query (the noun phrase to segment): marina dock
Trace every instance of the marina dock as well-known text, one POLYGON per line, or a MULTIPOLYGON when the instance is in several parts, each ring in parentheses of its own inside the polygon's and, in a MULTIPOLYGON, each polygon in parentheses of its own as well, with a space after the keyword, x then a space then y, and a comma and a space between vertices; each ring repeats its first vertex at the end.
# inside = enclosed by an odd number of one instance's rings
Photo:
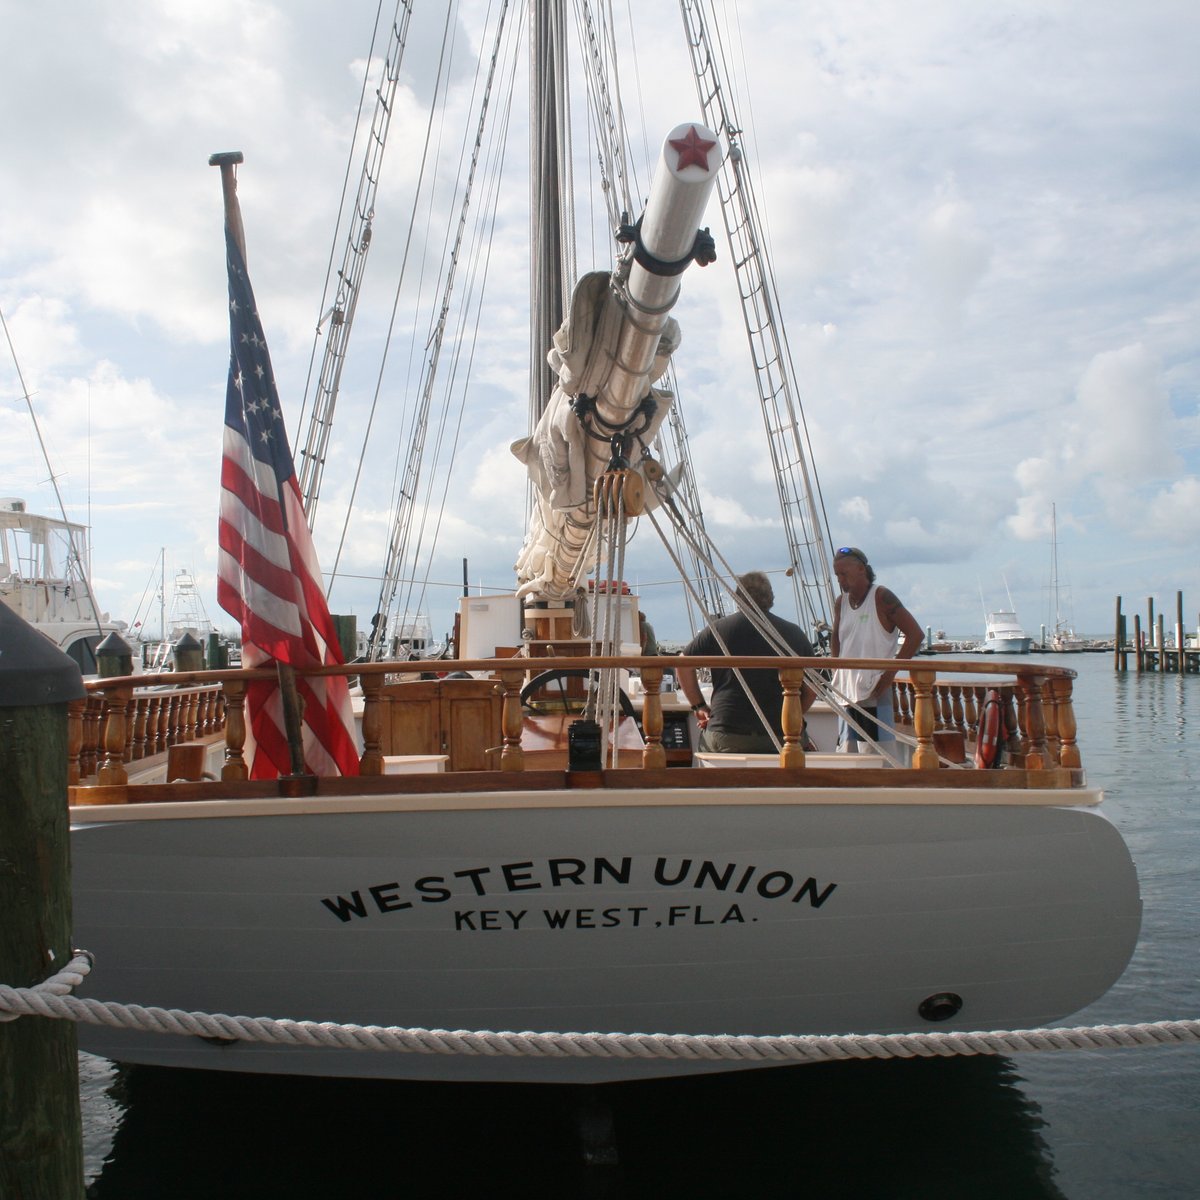
MULTIPOLYGON (((1140 614, 1133 614, 1133 633, 1129 635, 1126 616, 1122 611, 1122 597, 1116 596, 1114 647, 1114 669, 1120 673, 1132 668, 1137 672, 1157 672, 1169 674, 1200 674, 1200 633, 1187 634, 1183 620, 1183 593, 1176 592, 1176 610, 1173 636, 1168 640, 1163 612, 1156 614, 1153 596, 1147 599, 1147 625, 1143 631, 1140 614)), ((1200 617, 1196 625, 1200 628, 1200 617)))

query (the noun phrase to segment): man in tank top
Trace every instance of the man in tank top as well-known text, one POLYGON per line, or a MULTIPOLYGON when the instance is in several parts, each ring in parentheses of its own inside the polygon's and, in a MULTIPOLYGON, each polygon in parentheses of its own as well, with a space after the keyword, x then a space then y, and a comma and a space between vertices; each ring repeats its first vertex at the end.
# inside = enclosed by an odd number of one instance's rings
MULTIPOLYGON (((834 572, 842 591, 835 603, 831 648, 834 657, 910 659, 920 648, 924 635, 917 621, 890 590, 875 583, 876 575, 862 550, 848 546, 837 549, 834 559, 834 572)), ((894 721, 890 686, 897 672, 859 669, 839 669, 831 680, 835 691, 854 704, 853 718, 867 736, 878 741, 893 738, 889 728, 894 721)), ((857 754, 864 734, 843 720, 838 749, 857 754)))

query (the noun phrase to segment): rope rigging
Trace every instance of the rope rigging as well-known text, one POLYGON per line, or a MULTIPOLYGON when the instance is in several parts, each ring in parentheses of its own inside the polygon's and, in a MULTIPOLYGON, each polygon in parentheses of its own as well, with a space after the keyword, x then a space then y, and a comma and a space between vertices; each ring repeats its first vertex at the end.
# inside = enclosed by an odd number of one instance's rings
POLYGON ((813 627, 829 622, 835 593, 830 572, 831 544, 802 406, 792 387, 795 372, 781 319, 778 292, 767 255, 764 229, 740 137, 742 129, 722 69, 723 50, 710 38, 701 0, 679 0, 697 86, 697 93, 706 123, 724 139, 729 148, 718 171, 717 187, 741 301, 788 545, 791 576, 801 623, 813 627))
MULTIPOLYGON (((357 192, 347 230, 346 244, 332 304, 326 309, 332 263, 332 249, 321 304, 322 316, 318 322, 308 377, 324 325, 330 323, 324 353, 312 399, 312 410, 307 439, 299 455, 298 482, 310 530, 314 522, 338 392, 371 241, 377 191, 411 15, 411 0, 397 0, 384 57, 382 79, 376 90, 376 103, 357 192)), ((355 142, 370 72, 375 39, 374 34, 363 79, 355 142)), ((340 228, 354 147, 352 142, 337 224, 340 228)), ((307 399, 299 417, 302 427, 307 399)))

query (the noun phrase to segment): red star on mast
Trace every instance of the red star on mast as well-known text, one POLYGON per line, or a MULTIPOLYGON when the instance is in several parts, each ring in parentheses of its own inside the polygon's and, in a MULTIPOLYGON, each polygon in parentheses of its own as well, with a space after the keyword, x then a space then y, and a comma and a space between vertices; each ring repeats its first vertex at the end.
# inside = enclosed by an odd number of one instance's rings
POLYGON ((709 169, 708 154, 718 143, 702 139, 693 125, 684 139, 669 139, 669 144, 678 154, 677 169, 681 170, 690 165, 696 165, 707 171, 709 169))

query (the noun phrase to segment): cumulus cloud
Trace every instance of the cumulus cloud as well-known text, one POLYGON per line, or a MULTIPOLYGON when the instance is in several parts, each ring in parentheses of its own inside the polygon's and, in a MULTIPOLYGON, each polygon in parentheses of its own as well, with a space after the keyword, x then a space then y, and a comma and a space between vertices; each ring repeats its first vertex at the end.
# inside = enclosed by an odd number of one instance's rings
POLYGON ((1167 488, 1157 493, 1149 502, 1144 531, 1147 535, 1164 539, 1172 544, 1193 548, 1200 540, 1200 478, 1193 475, 1177 481, 1167 488))
POLYGON ((1082 372, 1072 401, 1044 428, 1045 454, 1023 459, 1013 473, 1021 493, 1016 497, 1016 512, 1008 518, 1008 528, 1018 538, 1029 541, 1044 539, 1049 535, 1051 504, 1079 488, 1094 493, 1095 499, 1123 529, 1141 526, 1175 489, 1153 495, 1146 490, 1178 473, 1183 461, 1176 448, 1178 423, 1172 411, 1160 361, 1141 343, 1137 343, 1095 355, 1082 372))
POLYGON ((851 521, 865 523, 870 521, 871 517, 870 503, 864 496, 854 496, 841 501, 838 506, 839 514, 851 521))

